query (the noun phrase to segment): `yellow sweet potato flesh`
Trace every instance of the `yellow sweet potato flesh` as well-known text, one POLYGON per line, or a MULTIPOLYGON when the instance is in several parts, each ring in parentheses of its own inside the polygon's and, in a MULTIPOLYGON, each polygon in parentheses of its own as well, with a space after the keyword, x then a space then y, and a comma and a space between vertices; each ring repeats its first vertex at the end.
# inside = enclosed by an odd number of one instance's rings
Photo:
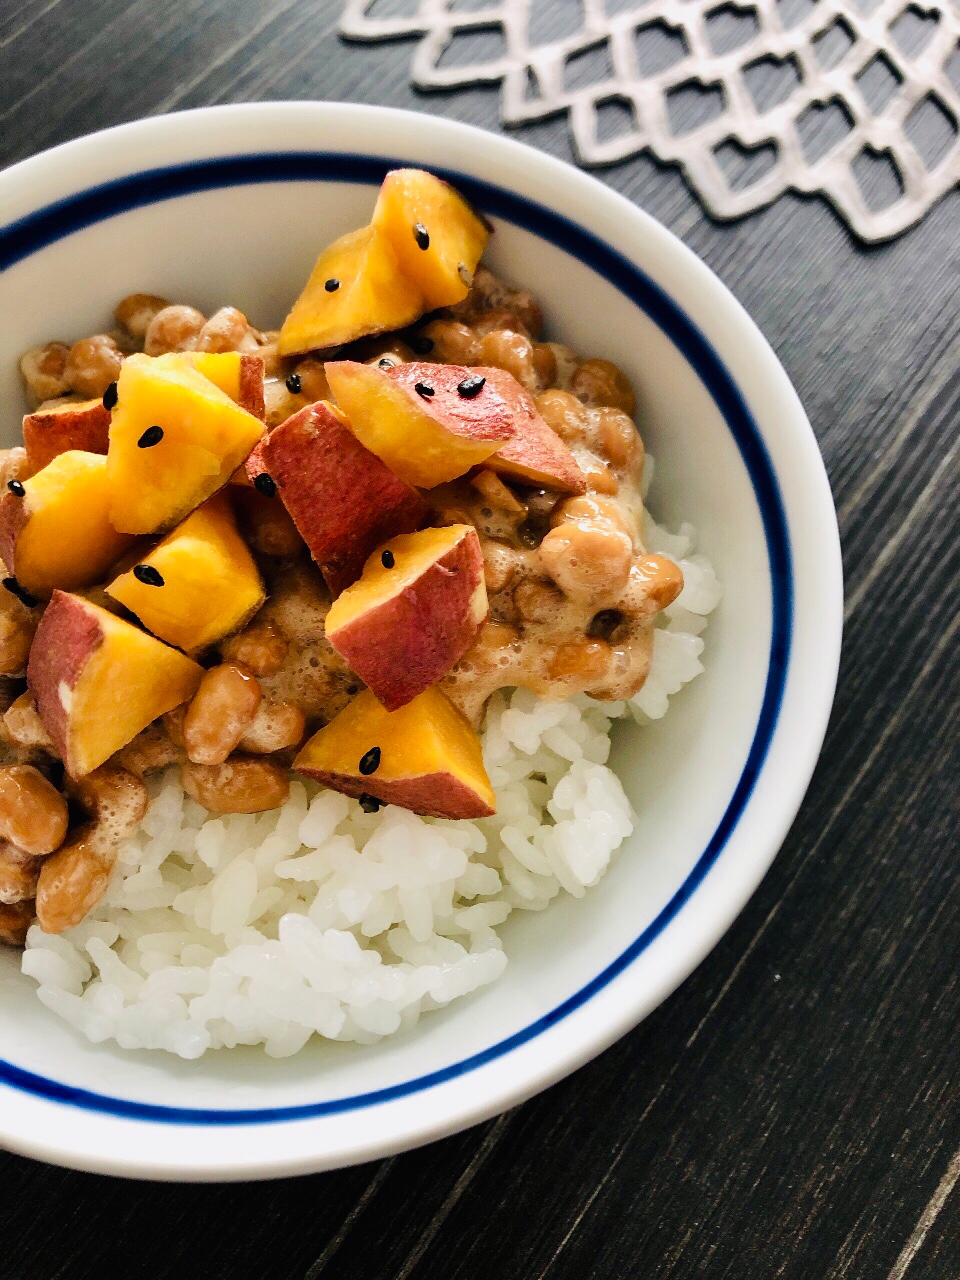
POLYGON ((219 388, 232 400, 260 420, 264 419, 263 362, 258 356, 236 352, 188 352, 169 353, 158 360, 189 365, 219 388))
POLYGON ((466 297, 473 275, 489 238, 488 230, 459 193, 434 175, 421 170, 401 169, 388 174, 381 188, 372 222, 390 241, 397 255, 401 270, 422 292, 428 309, 454 304, 466 297))
POLYGON ((338 716, 309 740, 294 761, 294 768, 336 790, 355 796, 367 794, 419 813, 448 818, 472 818, 491 815, 496 809, 496 800, 483 765, 480 739, 467 720, 440 691, 432 687, 396 711, 388 712, 368 689, 360 693, 338 716), (361 773, 360 764, 376 746, 380 750, 379 765, 370 773, 361 773))
POLYGON ((403 276, 391 243, 374 228, 367 226, 338 239, 321 254, 304 289, 281 328, 277 349, 281 355, 293 355, 344 344, 366 335, 402 328, 417 319, 427 308, 419 289, 403 276), (331 281, 337 281, 336 289, 326 288, 331 281))
POLYGON ((219 493, 201 506, 139 562, 159 572, 163 585, 157 586, 140 581, 131 570, 122 574, 107 587, 107 593, 130 610, 155 636, 191 654, 200 652, 241 627, 264 602, 264 589, 255 562, 237 529, 227 497, 219 493))
POLYGON ((132 545, 132 537, 116 531, 110 521, 106 457, 73 449, 57 455, 47 466, 23 483, 24 497, 5 492, 0 500, 0 521, 4 558, 22 586, 33 595, 46 598, 54 589, 77 590, 97 582, 132 545))
POLYGON ((196 369, 166 357, 132 355, 124 362, 118 381, 118 401, 111 424, 107 466, 110 494, 110 518, 116 529, 131 533, 153 533, 170 529, 225 484, 263 434, 263 424, 196 369), (164 432, 159 442, 149 447, 139 446, 145 432, 155 425, 164 432))

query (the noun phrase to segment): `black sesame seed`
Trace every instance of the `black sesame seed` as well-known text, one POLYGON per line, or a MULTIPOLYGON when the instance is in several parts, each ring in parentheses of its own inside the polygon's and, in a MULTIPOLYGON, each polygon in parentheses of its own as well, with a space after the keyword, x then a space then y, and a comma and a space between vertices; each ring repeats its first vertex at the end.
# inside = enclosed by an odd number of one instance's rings
POLYGON ((370 814, 378 812, 382 806, 383 802, 371 795, 364 793, 359 798, 360 805, 363 811, 370 814))
POLYGON ((359 691, 359 686, 355 684, 351 684, 347 686, 345 691, 348 696, 352 696, 356 695, 359 691))
POLYGON ((118 401, 118 389, 116 381, 111 381, 105 391, 102 398, 103 407, 110 412, 115 407, 118 401))
POLYGON ((426 229, 422 224, 418 222, 413 226, 413 233, 419 248, 424 251, 428 249, 430 244, 430 236, 426 229))
POLYGON ((430 338, 424 335, 419 335, 411 338, 410 345, 413 350, 416 354, 425 355, 430 353, 434 347, 434 341, 430 338))
POLYGON ((330 278, 325 281, 324 288, 329 293, 334 293, 340 288, 340 280, 336 278, 330 278))
POLYGON ((152 447, 160 443, 164 436, 164 430, 158 425, 153 425, 146 429, 140 437, 137 443, 139 448, 143 449, 152 447))
POLYGON ((414 389, 421 397, 428 398, 433 397, 435 393, 434 388, 422 382, 417 382, 414 389))
POLYGON ((19 480, 14 479, 9 481, 8 480, 7 488, 17 497, 22 499, 25 495, 25 489, 23 485, 19 480))
POLYGON ((3 587, 20 600, 25 607, 31 608, 38 604, 38 599, 29 594, 21 585, 15 577, 7 577, 2 580, 3 587))
POLYGON ((367 776, 372 775, 379 768, 381 761, 381 748, 378 746, 374 746, 364 754, 359 763, 359 771, 362 775, 367 776))
POLYGON ((485 377, 478 375, 473 375, 461 381, 457 387, 458 394, 462 397, 468 399, 476 397, 482 389, 486 381, 485 377))
POLYGON ((276 495, 277 490, 275 482, 269 474, 265 472, 261 472, 256 477, 254 481, 254 486, 256 490, 264 496, 272 498, 276 495))
POLYGON ((384 568, 390 569, 395 566, 395 559, 394 555, 390 549, 385 549, 381 555, 381 562, 384 568))
POLYGON ((145 585, 160 587, 164 586, 164 579, 157 569, 152 566, 144 564, 140 564, 133 568, 134 577, 140 582, 145 585))
POLYGON ((292 373, 286 380, 285 384, 288 391, 292 394, 300 394, 302 387, 300 374, 292 373))
POLYGON ((378 367, 381 369, 387 370, 394 367, 395 362, 388 357, 384 356, 378 362, 378 367))

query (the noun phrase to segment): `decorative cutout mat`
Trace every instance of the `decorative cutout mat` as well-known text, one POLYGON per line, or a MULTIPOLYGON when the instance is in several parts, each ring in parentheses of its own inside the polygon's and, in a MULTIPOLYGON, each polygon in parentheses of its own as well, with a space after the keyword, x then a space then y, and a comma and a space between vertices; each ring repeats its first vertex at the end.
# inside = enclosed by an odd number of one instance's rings
POLYGON ((710 214, 731 219, 758 210, 789 190, 824 196, 862 241, 877 242, 894 237, 921 219, 941 196, 960 182, 960 0, 742 0, 584 0, 575 32, 537 45, 530 40, 538 9, 557 0, 347 0, 340 33, 366 42, 421 34, 412 62, 412 81, 425 90, 501 80, 503 122, 514 125, 567 110, 578 154, 584 164, 606 165, 648 148, 662 161, 678 164, 710 214), (577 58, 607 59, 599 80, 584 87, 568 87, 577 58), (455 56, 484 33, 501 48, 494 56, 464 62, 455 56), (614 115, 621 127, 610 137, 607 126, 614 115))

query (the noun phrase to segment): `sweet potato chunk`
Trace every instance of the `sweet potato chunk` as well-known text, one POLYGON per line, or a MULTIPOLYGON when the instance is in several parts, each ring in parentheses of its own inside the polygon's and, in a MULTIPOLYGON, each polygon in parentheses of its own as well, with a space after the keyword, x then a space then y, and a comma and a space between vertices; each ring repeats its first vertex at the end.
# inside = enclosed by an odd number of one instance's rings
POLYGON ((440 691, 432 687, 398 710, 389 713, 369 690, 362 691, 340 714, 307 742, 294 761, 294 769, 330 788, 355 797, 370 796, 387 804, 395 804, 421 814, 453 819, 486 817, 496 812, 496 799, 484 768, 480 739, 467 720, 440 691))
POLYGON ((389 172, 382 184, 372 222, 390 241, 397 255, 402 273, 423 292, 427 310, 453 304, 465 298, 472 283, 473 275, 489 238, 489 229, 455 189, 430 173, 416 169, 402 169, 389 172))
POLYGON ((265 429, 259 420, 238 405, 206 376, 175 357, 132 355, 124 362, 118 381, 118 400, 111 423, 107 468, 110 491, 110 518, 116 528, 130 533, 150 533, 168 530, 224 485, 257 442, 265 429))
POLYGON ((326 619, 326 638, 390 711, 404 705, 444 676, 471 646, 488 614, 482 553, 476 531, 471 525, 455 525, 398 536, 371 555, 359 580, 337 598, 326 619))
POLYGON ((26 448, 29 473, 34 474, 45 467, 57 456, 69 450, 73 450, 106 455, 108 446, 108 436, 111 414, 99 398, 75 403, 64 403, 37 410, 23 417, 23 437, 26 448))
POLYGON ((264 386, 264 367, 262 359, 258 355, 235 352, 191 352, 169 353, 159 359, 175 362, 179 361, 187 363, 212 382, 242 408, 261 421, 265 419, 264 386))
POLYGON ((425 523, 429 512, 421 497, 361 444, 324 401, 300 410, 270 434, 257 454, 256 469, 265 467, 282 501, 319 566, 330 589, 336 595, 360 576, 364 563, 374 549, 396 534, 411 532, 425 523))
POLYGON ((412 362, 386 369, 345 360, 325 364, 328 381, 357 438, 396 474, 411 484, 427 489, 460 476, 501 448, 513 435, 511 410, 499 391, 471 369, 455 365, 412 362))
POLYGON ((193 655, 240 628, 257 611, 266 596, 255 562, 236 527, 228 498, 219 493, 202 505, 142 559, 138 567, 118 576, 107 588, 107 593, 126 607, 157 637, 193 655))
POLYGON ((547 424, 539 413, 531 396, 507 371, 495 368, 477 368, 473 372, 483 376, 503 397, 511 409, 514 434, 486 463, 491 469, 520 483, 578 494, 586 493, 587 481, 574 456, 563 441, 547 424))
POLYGON ((84 777, 127 743, 156 718, 194 696, 204 670, 192 660, 132 625, 78 596, 56 590, 42 618, 30 654, 27 676, 42 721, 70 775, 84 777))
POLYGON ((22 482, 19 492, 4 491, 0 497, 0 557, 25 590, 36 597, 48 597, 53 589, 76 590, 94 584, 132 545, 132 537, 116 531, 108 516, 109 498, 106 457, 72 449, 55 457, 45 468, 22 482))
POLYGON ((293 355, 347 343, 365 335, 401 328, 411 323, 428 309, 418 288, 403 276, 390 241, 370 225, 338 239, 320 255, 304 289, 281 328, 277 349, 281 355, 293 355))

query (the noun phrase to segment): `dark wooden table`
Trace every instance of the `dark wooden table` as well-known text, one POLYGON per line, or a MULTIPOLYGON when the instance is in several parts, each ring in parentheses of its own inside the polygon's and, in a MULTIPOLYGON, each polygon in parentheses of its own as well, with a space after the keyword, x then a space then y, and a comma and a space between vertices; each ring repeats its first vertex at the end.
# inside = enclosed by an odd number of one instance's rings
MULTIPOLYGON (((752 219, 724 226, 708 221, 678 173, 640 156, 600 175, 679 234, 740 297, 778 351, 809 412, 831 475, 844 546, 848 622, 837 700, 822 759, 800 815, 765 883, 719 946, 673 998, 602 1057, 535 1100, 485 1125, 415 1153, 343 1172, 259 1185, 192 1188, 144 1185, 62 1171, 0 1154, 0 1280, 87 1280, 113 1261, 132 1277, 276 1280, 593 1280, 722 1280, 955 1280, 960 1274, 960 1077, 960 908, 957 842, 958 417, 960 409, 960 195, 948 196, 920 227, 885 247, 860 248, 822 202, 788 197, 752 219)), ((6 164, 88 131, 149 114, 214 103, 268 99, 339 99, 410 107, 498 129, 496 89, 423 96, 407 87, 408 43, 368 48, 339 41, 337 0, 5 0, 0 9, 0 159, 6 164)), ((526 142, 571 159, 565 123, 555 119, 524 130, 526 142)))

